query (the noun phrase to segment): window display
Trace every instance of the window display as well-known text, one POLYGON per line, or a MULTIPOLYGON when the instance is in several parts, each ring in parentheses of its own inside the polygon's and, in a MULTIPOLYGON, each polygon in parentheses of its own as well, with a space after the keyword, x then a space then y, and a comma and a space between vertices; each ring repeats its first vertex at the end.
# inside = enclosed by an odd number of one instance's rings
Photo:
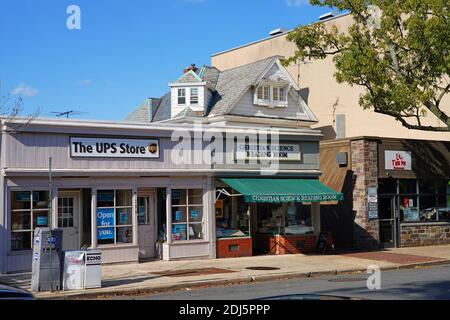
MULTIPOLYGON (((249 221, 250 217, 250 206, 243 201, 243 197, 237 196, 229 196, 236 193, 230 188, 222 188, 227 193, 220 193, 220 196, 215 205, 216 211, 216 236, 218 239, 223 238, 227 238, 246 237, 250 235, 250 225, 249 221)), ((216 191, 217 195, 219 190, 216 191)))
POLYGON ((258 206, 258 233, 264 234, 281 235, 304 235, 313 234, 311 206, 308 204, 305 205, 300 203, 293 203, 289 204, 266 204, 258 206))
POLYGON ((179 241, 200 240, 204 239, 203 228, 203 189, 172 189, 172 241, 179 241))
POLYGON ((99 245, 114 244, 128 244, 133 242, 132 199, 132 190, 99 190, 97 193, 97 241, 99 245))
POLYGON ((49 191, 18 191, 11 193, 11 250, 15 251, 20 250, 31 250, 32 246, 32 235, 36 227, 49 227, 50 206, 49 191))

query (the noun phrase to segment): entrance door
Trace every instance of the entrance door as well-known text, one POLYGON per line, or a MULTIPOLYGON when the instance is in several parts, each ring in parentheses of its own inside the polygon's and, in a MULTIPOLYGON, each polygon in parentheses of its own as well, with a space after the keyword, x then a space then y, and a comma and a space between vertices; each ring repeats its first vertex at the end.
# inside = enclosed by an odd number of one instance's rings
POLYGON ((79 232, 80 218, 80 192, 60 192, 58 199, 58 228, 63 229, 63 250, 80 250, 80 236, 79 232))
POLYGON ((139 258, 142 259, 154 258, 155 256, 156 233, 155 214, 155 198, 154 193, 149 193, 145 194, 140 194, 138 197, 138 204, 137 208, 138 212, 138 232, 139 254, 139 258))
POLYGON ((396 197, 380 197, 379 200, 379 219, 380 239, 380 243, 386 247, 397 247, 398 243, 397 239, 398 235, 398 231, 397 229, 398 225, 397 220, 398 213, 397 212, 396 197))

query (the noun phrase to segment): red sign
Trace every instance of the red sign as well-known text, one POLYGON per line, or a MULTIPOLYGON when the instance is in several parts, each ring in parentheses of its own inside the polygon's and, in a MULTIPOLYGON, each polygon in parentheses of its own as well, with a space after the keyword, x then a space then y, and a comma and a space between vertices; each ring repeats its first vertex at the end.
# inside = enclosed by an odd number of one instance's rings
POLYGON ((392 165, 395 171, 396 170, 405 170, 407 164, 406 159, 405 161, 403 157, 399 152, 398 154, 397 152, 396 157, 393 161, 392 159, 392 165))
POLYGON ((404 204, 403 202, 404 206, 404 207, 408 208, 409 206, 409 199, 408 198, 404 198, 404 204))

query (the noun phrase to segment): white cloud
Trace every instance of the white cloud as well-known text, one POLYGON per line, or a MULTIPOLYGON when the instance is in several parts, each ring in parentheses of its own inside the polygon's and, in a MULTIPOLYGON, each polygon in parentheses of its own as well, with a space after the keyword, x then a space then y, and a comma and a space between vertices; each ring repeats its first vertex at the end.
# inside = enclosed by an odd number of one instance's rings
POLYGON ((91 79, 86 79, 79 81, 79 84, 83 86, 90 86, 93 82, 93 80, 91 79))
POLYGON ((287 6, 292 7, 298 7, 309 4, 309 0, 286 0, 286 2, 287 6))
POLYGON ((12 91, 12 95, 16 95, 32 97, 37 95, 39 91, 39 90, 36 89, 26 85, 25 83, 21 83, 12 91))

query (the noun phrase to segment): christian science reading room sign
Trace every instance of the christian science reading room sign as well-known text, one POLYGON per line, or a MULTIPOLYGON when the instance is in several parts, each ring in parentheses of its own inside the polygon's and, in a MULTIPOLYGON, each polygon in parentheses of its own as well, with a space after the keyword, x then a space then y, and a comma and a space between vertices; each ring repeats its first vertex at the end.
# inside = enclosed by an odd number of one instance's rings
POLYGON ((268 144, 258 144, 238 143, 236 151, 236 159, 240 160, 255 159, 283 160, 291 160, 300 161, 301 157, 300 146, 297 144, 278 144, 274 145, 268 144))
POLYGON ((70 147, 71 157, 88 157, 121 158, 159 158, 159 141, 157 140, 120 139, 94 138, 82 138, 72 137, 70 140, 70 147))

